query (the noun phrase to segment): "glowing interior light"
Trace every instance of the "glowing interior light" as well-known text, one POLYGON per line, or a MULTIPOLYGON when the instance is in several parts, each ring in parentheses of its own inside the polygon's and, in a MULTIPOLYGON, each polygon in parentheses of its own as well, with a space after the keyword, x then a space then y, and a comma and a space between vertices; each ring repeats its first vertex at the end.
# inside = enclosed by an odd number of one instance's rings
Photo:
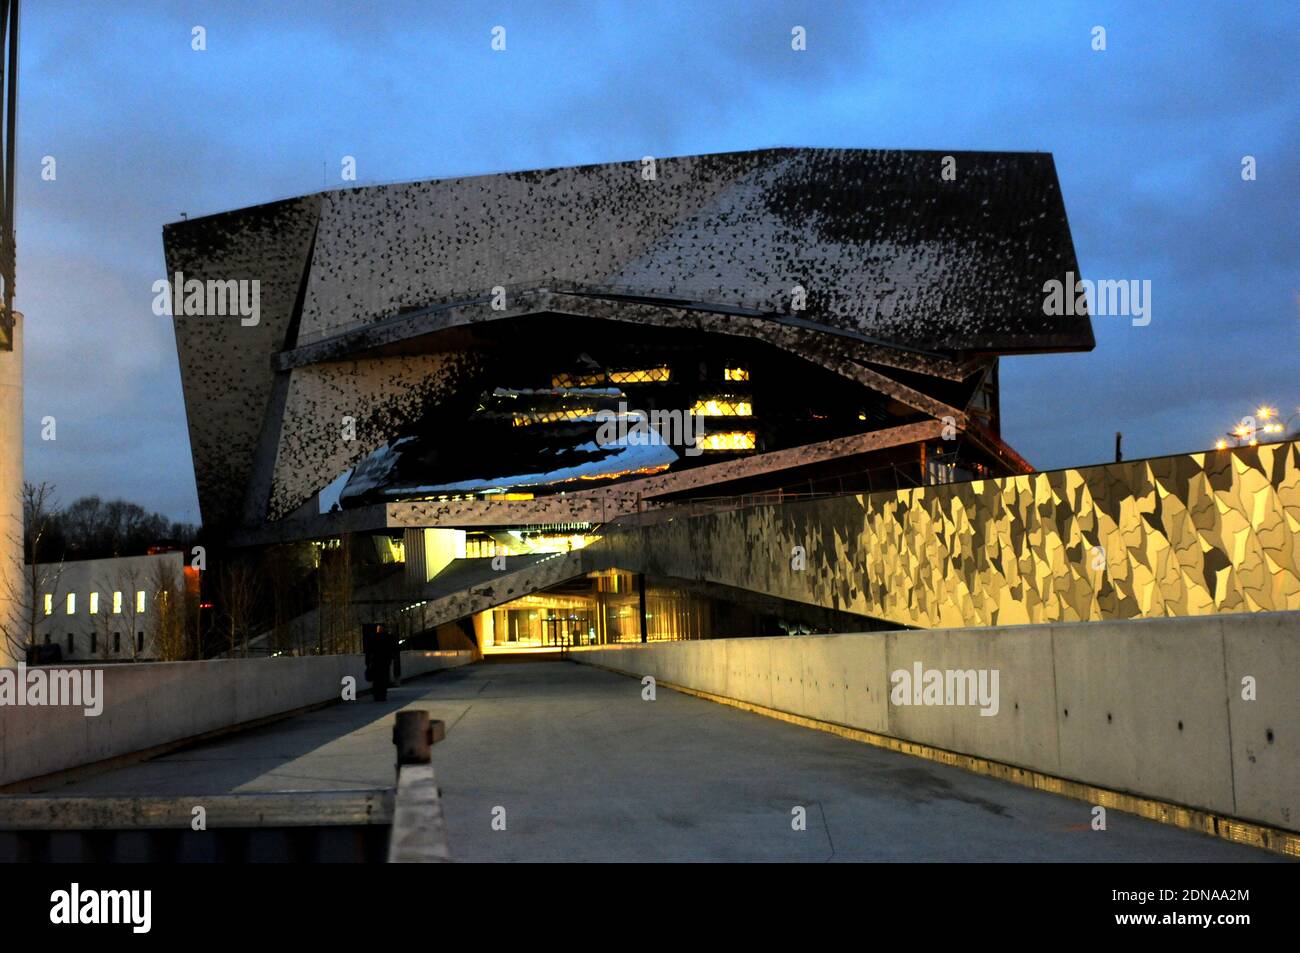
POLYGON ((594 386, 605 383, 605 375, 600 373, 574 374, 563 373, 552 376, 552 387, 558 389, 567 389, 579 387, 594 386))
POLYGON ((666 365, 649 368, 618 371, 611 371, 609 375, 610 382, 618 384, 666 382, 670 380, 670 370, 666 365))
POLYGON ((756 443, 756 434, 752 432, 722 432, 707 434, 700 438, 697 445, 704 451, 742 451, 755 449, 756 443))
POLYGON ((597 410, 592 407, 580 407, 578 408, 570 408, 553 411, 529 412, 514 415, 512 423, 514 427, 530 426, 535 424, 550 423, 566 420, 571 420, 594 416, 597 410))
POLYGON ((744 398, 718 397, 698 400, 693 403, 692 414, 698 416, 752 416, 752 404, 744 398))

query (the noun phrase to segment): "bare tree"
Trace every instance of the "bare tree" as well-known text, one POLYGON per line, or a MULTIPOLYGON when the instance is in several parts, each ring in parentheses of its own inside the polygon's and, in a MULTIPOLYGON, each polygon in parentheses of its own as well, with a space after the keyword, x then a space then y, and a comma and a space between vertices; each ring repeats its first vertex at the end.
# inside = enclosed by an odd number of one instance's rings
POLYGON ((334 545, 329 545, 321 550, 319 569, 318 650, 331 654, 356 651, 358 647, 359 633, 355 624, 351 536, 344 533, 334 545))
POLYGON ((94 614, 94 626, 103 636, 100 653, 105 659, 120 650, 120 646, 110 643, 110 635, 120 636, 124 629, 129 642, 132 661, 138 659, 142 647, 137 640, 137 628, 142 625, 147 617, 148 607, 142 604, 141 593, 147 598, 144 574, 138 567, 119 567, 108 577, 100 580, 98 586, 106 600, 101 597, 99 611, 94 614))
POLYGON ((58 586, 62 571, 62 561, 41 563, 43 544, 52 530, 57 513, 53 487, 43 481, 38 485, 23 483, 22 498, 24 526, 23 539, 12 541, 21 544, 23 564, 18 575, 23 581, 21 585, 6 584, 5 598, 10 607, 7 618, 0 618, 0 628, 8 655, 19 660, 38 644, 38 626, 45 613, 46 596, 52 606, 59 602, 58 586))
POLYGON ((143 554, 149 546, 166 539, 175 532, 193 532, 182 524, 172 524, 161 514, 149 513, 137 504, 118 499, 106 501, 94 495, 77 499, 58 514, 58 528, 65 546, 74 558, 100 558, 143 554))
POLYGON ((153 602, 150 612, 158 658, 165 661, 178 661, 187 658, 188 627, 187 594, 182 574, 165 559, 158 559, 155 563, 149 588, 152 592, 153 602))
POLYGON ((133 660, 138 659, 142 646, 137 638, 137 629, 142 628, 147 608, 143 603, 142 596, 145 592, 144 572, 136 568, 121 569, 116 575, 117 581, 124 594, 122 615, 126 625, 131 645, 131 656, 133 660))
POLYGON ((279 653, 301 654, 310 648, 309 630, 316 631, 319 615, 319 576, 312 576, 317 549, 310 543, 288 543, 268 548, 263 552, 260 564, 268 592, 266 603, 270 635, 268 641, 271 651, 279 653))
POLYGON ((256 568, 242 560, 226 560, 217 573, 217 589, 223 629, 227 635, 229 656, 247 656, 249 639, 254 625, 256 609, 260 598, 262 582, 261 575, 256 568))
MULTIPOLYGON (((112 611, 112 589, 107 594, 109 598, 105 609, 104 593, 100 593, 100 612, 92 614, 91 620, 95 635, 95 642, 92 651, 97 652, 101 658, 108 659, 112 657, 112 645, 110 639, 116 625, 119 636, 121 629, 121 622, 112 611)), ((102 580, 98 585, 103 588, 102 580)))

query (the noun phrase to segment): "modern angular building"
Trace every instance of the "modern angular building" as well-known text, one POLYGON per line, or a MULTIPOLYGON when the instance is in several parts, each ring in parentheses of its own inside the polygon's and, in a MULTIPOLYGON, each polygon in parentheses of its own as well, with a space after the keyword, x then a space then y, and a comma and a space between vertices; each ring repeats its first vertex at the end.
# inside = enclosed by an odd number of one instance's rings
MULTIPOLYGON (((617 525, 757 501, 891 490, 1032 471, 999 434, 998 360, 1003 355, 1092 348, 1089 317, 1044 315, 1043 283, 1079 272, 1054 164, 1048 154, 802 149, 795 148, 674 158, 346 189, 170 224, 164 240, 199 499, 206 529, 237 547, 370 534, 405 571, 405 599, 438 582, 441 595, 494 578, 481 561, 497 556, 532 559, 585 547, 617 525)), ((628 588, 611 567, 610 583, 587 582, 569 601, 590 600, 593 587, 628 588)), ((684 622, 673 631, 716 630, 684 622)))

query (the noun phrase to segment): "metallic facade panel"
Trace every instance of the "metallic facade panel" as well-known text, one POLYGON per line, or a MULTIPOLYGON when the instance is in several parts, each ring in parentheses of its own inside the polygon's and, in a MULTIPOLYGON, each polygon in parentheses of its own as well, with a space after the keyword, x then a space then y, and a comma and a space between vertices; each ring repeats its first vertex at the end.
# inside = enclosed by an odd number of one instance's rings
POLYGON ((440 301, 462 300, 496 286, 515 288, 563 285, 788 314, 796 284, 808 292, 800 315, 816 325, 864 334, 895 345, 949 351, 1091 349, 1093 340, 1088 316, 1044 316, 1043 283, 1079 271, 1052 158, 1046 153, 955 153, 956 180, 941 177, 945 153, 908 150, 774 149, 656 159, 651 180, 642 161, 530 171, 342 190, 322 195, 321 223, 299 344, 440 301))
POLYGON ((651 177, 641 161, 346 189, 175 223, 163 230, 169 275, 214 282, 259 281, 262 313, 254 326, 227 316, 180 316, 174 322, 203 522, 220 535, 286 517, 357 459, 358 449, 376 446, 445 396, 447 373, 411 373, 415 356, 454 348, 455 329, 512 314, 544 322, 549 312, 763 339, 932 416, 964 422, 960 412, 892 375, 892 368, 962 379, 995 352, 1091 348, 1094 342, 1088 316, 1044 316, 1042 284, 1078 268, 1054 165, 1045 153, 954 153, 956 180, 941 175, 946 154, 940 152, 795 148, 656 159, 651 177), (355 443, 344 447, 336 435, 344 413, 365 424, 355 443), (496 286, 509 288, 504 312, 488 303, 496 286), (390 392, 409 387, 411 400, 390 392), (796 285, 807 298, 796 306, 796 285))

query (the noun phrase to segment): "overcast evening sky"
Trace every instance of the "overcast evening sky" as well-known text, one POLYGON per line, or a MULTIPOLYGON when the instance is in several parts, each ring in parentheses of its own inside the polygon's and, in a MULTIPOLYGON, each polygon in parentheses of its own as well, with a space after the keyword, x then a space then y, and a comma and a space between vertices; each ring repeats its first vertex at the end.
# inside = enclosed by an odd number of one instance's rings
POLYGON ((1003 359, 1003 436, 1039 469, 1108 461, 1119 429, 1129 458, 1201 449, 1261 401, 1300 411, 1300 3, 816 2, 617 3, 265 2, 50 2, 24 3, 20 83, 17 306, 26 314, 26 477, 55 484, 61 503, 89 493, 124 497, 181 520, 199 521, 171 319, 152 314, 152 283, 165 275, 160 229, 168 222, 338 186, 342 156, 356 156, 358 184, 778 146, 1046 151, 1054 155, 1083 276, 1152 281, 1152 322, 1136 328, 1125 318, 1094 318, 1095 352, 1003 359), (807 27, 807 52, 790 50, 794 25, 807 27), (496 24, 507 29, 507 51, 489 49, 496 24), (191 28, 206 28, 207 51, 191 50, 191 28), (57 179, 41 180, 42 157, 56 157, 57 179), (1257 181, 1242 181, 1242 157, 1257 161, 1257 181), (40 439, 45 416, 57 418, 57 440, 40 439), (1094 26, 1106 28, 1106 51, 1091 49, 1094 26))

